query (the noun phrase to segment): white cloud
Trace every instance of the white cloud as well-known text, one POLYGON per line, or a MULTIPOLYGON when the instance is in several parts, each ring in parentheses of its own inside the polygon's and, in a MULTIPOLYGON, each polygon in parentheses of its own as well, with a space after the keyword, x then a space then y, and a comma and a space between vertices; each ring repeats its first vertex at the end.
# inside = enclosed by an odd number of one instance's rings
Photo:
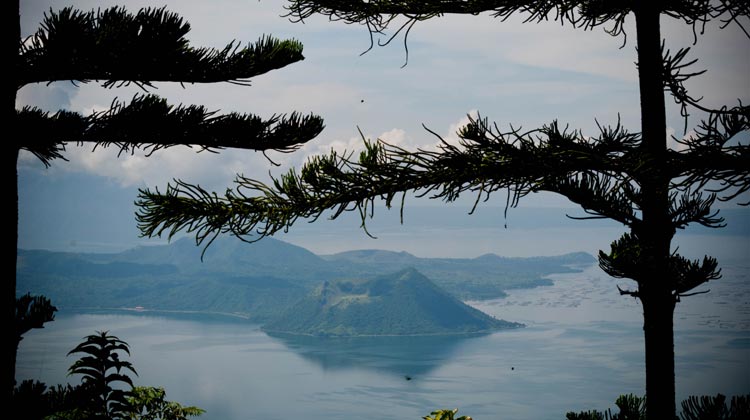
POLYGON ((365 149, 365 141, 371 141, 375 139, 375 136, 365 134, 362 136, 354 136, 344 139, 337 139, 321 144, 315 144, 311 143, 303 147, 302 150, 305 157, 304 160, 308 160, 310 157, 318 155, 327 155, 333 152, 335 152, 340 155, 355 153, 353 154, 355 155, 365 149))
MULTIPOLYGON (((471 118, 476 119, 478 116, 477 110, 470 110, 459 120, 449 125, 446 131, 436 131, 442 141, 427 131, 421 132, 422 136, 414 137, 402 128, 393 128, 384 132, 377 136, 367 135, 363 137, 369 140, 379 139, 391 145, 414 151, 418 149, 427 150, 437 150, 437 148, 443 141, 449 144, 458 145, 460 140, 457 133, 461 128, 469 124, 471 118)), ((362 137, 352 137, 345 141, 339 140, 324 144, 306 145, 304 148, 308 150, 308 155, 327 153, 334 150, 340 153, 344 151, 359 151, 363 149, 364 145, 362 137)))
MULTIPOLYGON (((191 183, 197 183, 208 189, 222 191, 229 186, 237 173, 242 173, 255 178, 263 179, 272 165, 259 153, 251 151, 241 151, 235 150, 228 154, 226 150, 219 153, 199 152, 195 149, 181 146, 159 151, 148 157, 141 151, 131 154, 123 154, 118 157, 118 149, 114 148, 92 150, 90 145, 78 146, 69 144, 64 155, 69 162, 56 160, 48 171, 51 175, 68 172, 86 173, 104 177, 114 180, 123 187, 137 186, 156 187, 162 188, 174 179, 181 179, 191 183)), ((19 165, 41 167, 36 158, 24 151, 19 158, 19 165)))
POLYGON ((55 112, 61 109, 68 109, 71 103, 71 99, 76 95, 77 88, 69 82, 58 82, 47 85, 39 83, 28 85, 19 90, 16 97, 16 107, 19 108, 29 105, 38 107, 44 111, 55 112))
POLYGON ((458 121, 450 125, 446 134, 442 137, 445 143, 452 145, 457 146, 459 145, 460 139, 457 133, 464 127, 468 125, 472 120, 476 120, 479 118, 478 111, 475 109, 469 111, 466 115, 458 121))
POLYGON ((397 128, 388 131, 381 134, 378 138, 387 143, 396 146, 405 147, 407 142, 410 142, 411 139, 407 139, 406 133, 403 129, 397 128))

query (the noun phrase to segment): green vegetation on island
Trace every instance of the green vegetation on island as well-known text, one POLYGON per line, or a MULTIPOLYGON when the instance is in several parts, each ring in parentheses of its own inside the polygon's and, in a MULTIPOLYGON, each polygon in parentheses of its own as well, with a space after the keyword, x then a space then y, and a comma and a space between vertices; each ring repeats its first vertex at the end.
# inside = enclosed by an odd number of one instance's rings
POLYGON ((350 267, 351 275, 365 276, 380 275, 408 268, 415 268, 429 278, 436 284, 458 298, 464 300, 482 300, 505 297, 505 290, 552 285, 552 281, 545 277, 553 273, 567 273, 579 271, 575 267, 589 266, 596 261, 591 255, 583 252, 578 252, 557 256, 518 258, 501 257, 494 254, 487 254, 474 258, 420 258, 406 252, 397 252, 378 250, 357 250, 322 256, 326 260, 350 267))
POLYGON ((351 280, 327 281, 290 308, 282 316, 262 327, 265 331, 324 336, 401 335, 419 335, 487 332, 505 328, 517 328, 523 325, 493 318, 465 304, 442 290, 426 277, 414 269, 408 269, 368 280, 351 280))

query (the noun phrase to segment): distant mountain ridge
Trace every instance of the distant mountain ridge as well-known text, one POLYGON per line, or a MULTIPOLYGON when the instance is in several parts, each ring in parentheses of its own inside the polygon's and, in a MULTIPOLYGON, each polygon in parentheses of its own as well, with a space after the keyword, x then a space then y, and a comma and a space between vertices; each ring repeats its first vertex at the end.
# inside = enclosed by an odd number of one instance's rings
POLYGON ((522 327, 519 324, 495 319, 465 304, 442 290, 421 273, 412 268, 367 280, 345 280, 327 281, 292 306, 284 314, 262 327, 267 332, 325 336, 427 335, 488 332, 499 329, 522 327))
POLYGON ((570 266, 590 263, 595 260, 588 254, 576 253, 558 257, 520 258, 504 258, 492 255, 471 259, 450 259, 420 258, 404 252, 376 251, 354 251, 325 256, 318 256, 301 247, 271 238, 250 244, 231 237, 220 237, 208 248, 201 262, 201 252, 192 239, 184 238, 167 245, 137 247, 120 253, 104 254, 17 250, 18 293, 44 294, 61 308, 115 308, 140 306, 160 310, 183 310, 237 313, 259 322, 266 322, 274 319, 325 281, 344 279, 367 280, 409 268, 418 270, 438 286, 460 300, 503 297, 505 289, 552 284, 545 276, 554 273, 575 271, 570 266))
POLYGON ((406 252, 398 252, 378 250, 355 250, 321 257, 330 262, 351 264, 353 273, 364 276, 379 275, 408 268, 415 268, 453 295, 464 300, 480 300, 506 296, 504 290, 510 289, 536 287, 553 284, 545 276, 554 273, 577 272, 576 267, 591 265, 595 260, 589 253, 577 252, 559 256, 543 257, 511 258, 503 257, 493 254, 485 254, 474 259, 460 258, 420 258, 406 252))
POLYGON ((179 266, 181 271, 194 272, 219 272, 240 275, 258 275, 293 278, 300 281, 311 280, 317 281, 318 276, 332 274, 328 264, 318 256, 304 248, 272 238, 266 238, 260 243, 247 243, 232 237, 217 238, 207 249, 202 259, 203 248, 196 245, 192 239, 182 238, 168 245, 154 246, 141 246, 113 255, 116 261, 135 261, 152 264, 165 263, 179 266))

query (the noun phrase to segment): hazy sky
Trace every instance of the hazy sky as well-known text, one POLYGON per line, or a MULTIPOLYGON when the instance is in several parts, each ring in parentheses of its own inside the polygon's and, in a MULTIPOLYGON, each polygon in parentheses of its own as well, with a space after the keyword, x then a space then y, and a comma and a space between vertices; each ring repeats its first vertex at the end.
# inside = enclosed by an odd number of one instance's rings
MULTIPOLYGON (((159 83, 155 92, 175 103, 202 104, 213 110, 245 112, 266 116, 294 111, 320 114, 325 120, 326 130, 294 155, 268 154, 283 167, 273 168, 261 154, 249 151, 227 150, 219 154, 198 153, 183 146, 159 152, 148 158, 141 153, 117 158, 115 150, 97 150, 68 145, 67 162, 59 160, 49 170, 24 151, 19 160, 21 215, 20 246, 43 246, 47 234, 56 241, 70 236, 70 244, 92 240, 84 234, 70 234, 85 227, 93 234, 110 231, 114 241, 135 242, 131 204, 139 187, 164 187, 171 178, 181 178, 220 191, 229 186, 236 172, 261 179, 301 164, 310 154, 361 147, 358 126, 369 139, 378 137, 407 148, 428 147, 437 141, 421 124, 450 139, 468 115, 478 112, 502 126, 532 128, 555 120, 595 136, 596 120, 606 125, 620 120, 632 131, 639 131, 638 100, 633 36, 622 49, 623 38, 608 36, 601 28, 590 31, 575 30, 557 23, 521 24, 522 16, 502 22, 489 16, 448 16, 415 25, 409 36, 409 62, 403 69, 405 54, 401 37, 386 47, 360 55, 370 45, 366 28, 318 18, 295 24, 280 16, 285 13, 282 1, 223 0, 219 1, 25 1, 21 1, 22 34, 33 34, 46 11, 71 5, 86 10, 125 3, 133 13, 139 8, 166 6, 189 21, 193 30, 187 35, 194 46, 222 47, 234 39, 246 44, 266 34, 303 41, 306 60, 255 78, 250 88, 229 84, 185 85, 159 83)), ((711 24, 693 48, 699 67, 710 71, 689 85, 709 105, 733 102, 739 96, 746 104, 750 99, 750 49, 743 34, 734 27, 721 31, 711 24)), ((93 83, 78 87, 66 82, 23 87, 18 96, 17 105, 36 105, 51 112, 63 108, 85 113, 106 109, 115 97, 126 101, 138 92, 138 88, 105 89, 93 83)), ((668 48, 691 46, 693 33, 681 24, 662 18, 668 48)), ((525 200, 524 206, 568 207, 568 202, 550 194, 525 200)), ((682 136, 682 121, 673 105, 669 119, 670 131, 682 136)))

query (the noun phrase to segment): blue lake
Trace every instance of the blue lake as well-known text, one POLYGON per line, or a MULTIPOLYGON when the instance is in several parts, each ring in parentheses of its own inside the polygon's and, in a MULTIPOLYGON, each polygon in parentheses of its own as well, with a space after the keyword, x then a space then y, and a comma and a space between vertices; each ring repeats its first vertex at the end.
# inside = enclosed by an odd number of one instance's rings
MULTIPOLYGON (((168 399, 206 408, 205 420, 274 419, 419 419, 435 408, 460 408, 459 414, 470 415, 476 420, 499 419, 563 419, 568 410, 612 408, 615 397, 623 393, 644 394, 643 342, 640 305, 632 299, 620 297, 614 285, 631 286, 627 281, 614 281, 594 267, 581 273, 552 276, 556 285, 512 292, 505 299, 469 303, 497 317, 527 324, 526 328, 479 336, 348 338, 344 339, 270 336, 245 320, 206 315, 142 313, 78 313, 62 311, 47 328, 30 332, 21 343, 17 371, 18 379, 35 378, 51 384, 79 380, 65 375, 74 358, 65 356, 84 336, 104 329, 130 343, 133 363, 139 374, 135 384, 166 387, 168 399)), ((750 392, 750 265, 739 263, 724 267, 724 279, 709 284, 712 293, 686 298, 678 307, 675 317, 676 363, 678 400, 694 394, 737 394, 750 392)))

